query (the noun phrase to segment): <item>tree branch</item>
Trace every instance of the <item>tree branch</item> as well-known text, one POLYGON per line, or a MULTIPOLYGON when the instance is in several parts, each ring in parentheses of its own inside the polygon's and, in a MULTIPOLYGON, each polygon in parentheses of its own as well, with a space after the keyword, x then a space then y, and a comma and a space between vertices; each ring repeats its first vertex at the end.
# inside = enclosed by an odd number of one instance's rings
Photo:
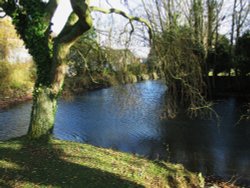
POLYGON ((135 21, 137 21, 146 25, 147 26, 150 40, 151 42, 152 36, 152 28, 149 22, 145 19, 138 17, 131 16, 126 13, 123 11, 116 9, 113 8, 109 9, 105 10, 107 9, 98 8, 100 7, 91 6, 90 9, 92 11, 100 12, 106 14, 112 14, 112 13, 120 15, 128 19, 129 19, 130 22, 135 21))
POLYGON ((50 21, 52 18, 55 12, 56 8, 57 8, 60 1, 61 0, 50 0, 47 5, 45 10, 47 14, 46 15, 46 19, 50 21))
POLYGON ((71 46, 75 42, 77 38, 87 31, 92 27, 92 20, 89 9, 87 4, 88 0, 70 0, 72 7, 73 11, 69 17, 66 24, 60 34, 54 40, 54 55, 51 73, 51 90, 53 94, 57 95, 62 87, 64 80, 64 79, 66 72, 66 67, 65 60, 71 46))
POLYGON ((89 9, 88 5, 85 0, 71 0, 71 3, 73 11, 61 33, 59 35, 55 40, 59 40, 60 43, 69 43, 73 42, 80 36, 85 32, 89 30, 92 26, 92 20, 89 9))

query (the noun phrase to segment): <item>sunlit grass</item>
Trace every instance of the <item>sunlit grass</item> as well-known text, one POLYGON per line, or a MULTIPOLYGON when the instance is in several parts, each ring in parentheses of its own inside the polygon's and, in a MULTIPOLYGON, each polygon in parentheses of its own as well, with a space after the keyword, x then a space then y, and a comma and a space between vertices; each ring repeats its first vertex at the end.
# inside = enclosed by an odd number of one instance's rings
POLYGON ((178 187, 182 188, 189 187, 198 187, 202 186, 203 178, 186 170, 180 165, 175 165, 159 161, 151 161, 141 157, 108 149, 99 148, 85 144, 57 140, 53 140, 46 144, 39 144, 30 142, 24 138, 15 140, 0 142, 0 187, 88 187, 115 187, 113 188, 128 187, 178 187))
POLYGON ((22 168, 20 166, 10 161, 0 160, 0 166, 5 169, 7 170, 8 169, 15 169, 19 170, 22 168))

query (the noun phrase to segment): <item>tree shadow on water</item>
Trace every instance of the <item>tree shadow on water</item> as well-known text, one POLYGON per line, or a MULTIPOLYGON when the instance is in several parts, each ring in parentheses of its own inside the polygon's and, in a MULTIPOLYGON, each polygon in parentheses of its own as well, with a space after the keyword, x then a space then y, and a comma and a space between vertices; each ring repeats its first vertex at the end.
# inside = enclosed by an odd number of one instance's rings
POLYGON ((30 187, 39 185, 43 187, 107 187, 144 187, 142 186, 130 181, 122 179, 114 174, 67 161, 63 158, 64 152, 60 149, 54 147, 56 146, 49 143, 44 144, 38 143, 31 143, 26 140, 28 139, 20 139, 12 141, 17 143, 14 147, 12 146, 4 145, 4 147, 0 147, 0 187, 22 187, 25 185, 30 187))

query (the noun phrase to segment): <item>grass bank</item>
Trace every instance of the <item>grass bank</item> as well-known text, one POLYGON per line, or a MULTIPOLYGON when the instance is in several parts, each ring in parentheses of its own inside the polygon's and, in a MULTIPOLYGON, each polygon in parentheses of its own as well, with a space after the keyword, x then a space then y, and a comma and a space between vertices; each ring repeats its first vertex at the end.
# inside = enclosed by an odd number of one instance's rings
POLYGON ((47 144, 30 143, 25 137, 13 140, 0 142, 0 187, 77 187, 102 187, 113 188, 144 187, 155 187, 153 188, 168 187, 184 188, 193 187, 202 187, 203 182, 203 178, 184 169, 181 165, 175 165, 157 161, 151 161, 134 155, 96 147, 84 144, 57 140, 52 140, 47 144))

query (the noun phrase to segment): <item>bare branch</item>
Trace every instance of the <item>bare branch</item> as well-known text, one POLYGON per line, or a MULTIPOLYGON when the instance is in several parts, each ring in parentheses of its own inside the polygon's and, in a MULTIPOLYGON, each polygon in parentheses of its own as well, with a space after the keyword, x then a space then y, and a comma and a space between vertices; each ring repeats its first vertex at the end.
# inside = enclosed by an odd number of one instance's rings
POLYGON ((83 0, 71 0, 71 3, 73 11, 70 16, 65 26, 62 31, 59 35, 55 40, 59 40, 60 43, 69 43, 73 42, 80 36, 85 32, 89 30, 92 26, 92 20, 88 6, 87 1, 83 0))
POLYGON ((128 19, 132 24, 132 21, 137 21, 146 25, 147 26, 150 40, 152 39, 152 28, 149 22, 145 19, 138 17, 131 16, 126 13, 123 11, 116 9, 113 8, 109 9, 108 10, 93 6, 91 6, 90 9, 91 11, 95 11, 100 12, 106 14, 112 14, 112 13, 120 15, 128 19))
POLYGON ((126 38, 125 45, 127 49, 131 41, 132 35, 135 29, 133 24, 129 19, 129 22, 125 25, 124 30, 120 33, 119 40, 121 41, 122 36, 129 31, 127 31, 127 26, 130 25, 131 29, 129 32, 129 37, 127 40, 126 38))

